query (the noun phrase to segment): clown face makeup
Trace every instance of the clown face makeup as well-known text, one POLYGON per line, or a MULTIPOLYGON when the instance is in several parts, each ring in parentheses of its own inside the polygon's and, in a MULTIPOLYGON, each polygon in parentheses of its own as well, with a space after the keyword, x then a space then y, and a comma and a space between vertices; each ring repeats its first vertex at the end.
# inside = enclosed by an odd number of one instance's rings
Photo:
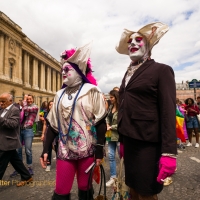
POLYGON ((62 67, 62 69, 63 83, 65 84, 69 87, 71 87, 75 86, 80 83, 82 82, 82 80, 80 76, 72 66, 68 63, 64 63, 62 67))
POLYGON ((140 61, 138 60, 142 59, 147 52, 147 44, 146 40, 143 36, 138 33, 135 33, 131 35, 129 40, 128 42, 128 46, 129 56, 133 62, 140 61))

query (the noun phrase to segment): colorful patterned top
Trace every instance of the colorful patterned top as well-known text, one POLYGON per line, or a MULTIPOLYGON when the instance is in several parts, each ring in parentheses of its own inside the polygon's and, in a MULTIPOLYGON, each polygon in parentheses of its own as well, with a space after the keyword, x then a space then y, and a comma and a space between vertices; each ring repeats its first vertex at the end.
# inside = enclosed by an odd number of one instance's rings
POLYGON ((54 130, 58 132, 62 132, 62 138, 59 138, 58 157, 63 160, 71 159, 75 160, 94 155, 94 149, 97 139, 95 125, 98 121, 105 117, 107 113, 103 96, 99 88, 91 84, 85 83, 78 96, 72 118, 72 122, 70 128, 69 135, 68 132, 70 117, 69 116, 73 102, 77 93, 72 94, 72 100, 68 100, 68 96, 65 92, 65 88, 58 91, 54 99, 54 104, 47 117, 47 119, 54 130), (60 123, 60 128, 58 127, 60 123))
POLYGON ((26 101, 23 101, 23 105, 24 117, 22 124, 22 127, 32 127, 34 123, 38 112, 38 108, 36 104, 32 104, 29 106, 26 101))

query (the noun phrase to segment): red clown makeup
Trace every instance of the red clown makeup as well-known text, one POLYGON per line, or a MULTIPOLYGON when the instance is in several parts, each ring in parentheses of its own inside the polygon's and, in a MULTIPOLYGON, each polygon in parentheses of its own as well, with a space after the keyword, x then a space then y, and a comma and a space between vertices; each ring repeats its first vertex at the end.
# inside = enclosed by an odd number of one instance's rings
POLYGON ((128 47, 129 55, 131 59, 133 62, 138 61, 144 57, 147 52, 146 43, 146 39, 138 33, 135 33, 131 35, 129 40, 128 41, 128 47))
MULTIPOLYGON (((139 42, 144 38, 140 36, 136 37, 135 40, 137 42, 139 42)), ((131 38, 130 38, 127 43, 130 44, 131 43, 133 39, 131 38)))
POLYGON ((63 83, 69 86, 71 86, 77 82, 77 81, 79 82, 81 81, 81 77, 80 76, 72 66, 68 63, 64 63, 62 67, 62 73, 63 79, 63 83))
POLYGON ((137 37, 134 39, 138 42, 142 41, 143 37, 137 37))

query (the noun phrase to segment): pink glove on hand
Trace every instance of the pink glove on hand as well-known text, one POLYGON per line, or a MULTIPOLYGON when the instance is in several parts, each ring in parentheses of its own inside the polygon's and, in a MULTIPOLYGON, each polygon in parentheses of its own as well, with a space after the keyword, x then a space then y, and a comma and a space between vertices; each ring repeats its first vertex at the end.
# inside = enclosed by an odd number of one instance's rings
POLYGON ((174 158, 166 156, 161 156, 159 163, 159 173, 157 178, 157 182, 160 182, 158 183, 163 184, 163 183, 162 179, 163 180, 168 177, 170 177, 173 173, 174 175, 174 173, 176 169, 176 158, 174 158))
POLYGON ((120 158, 124 157, 124 144, 120 142, 120 158))

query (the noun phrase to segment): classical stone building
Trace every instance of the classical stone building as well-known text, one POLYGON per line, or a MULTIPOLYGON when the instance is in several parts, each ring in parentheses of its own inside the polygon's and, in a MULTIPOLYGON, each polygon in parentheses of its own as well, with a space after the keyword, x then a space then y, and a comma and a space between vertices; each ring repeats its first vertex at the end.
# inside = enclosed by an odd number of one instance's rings
POLYGON ((0 94, 4 92, 9 92, 13 94, 16 102, 23 98, 24 94, 32 93, 35 98, 35 102, 39 107, 43 101, 49 100, 53 98, 57 90, 61 88, 62 79, 60 71, 60 63, 54 58, 32 41, 22 32, 22 28, 15 23, 7 16, 4 13, 0 12, 0 94))

